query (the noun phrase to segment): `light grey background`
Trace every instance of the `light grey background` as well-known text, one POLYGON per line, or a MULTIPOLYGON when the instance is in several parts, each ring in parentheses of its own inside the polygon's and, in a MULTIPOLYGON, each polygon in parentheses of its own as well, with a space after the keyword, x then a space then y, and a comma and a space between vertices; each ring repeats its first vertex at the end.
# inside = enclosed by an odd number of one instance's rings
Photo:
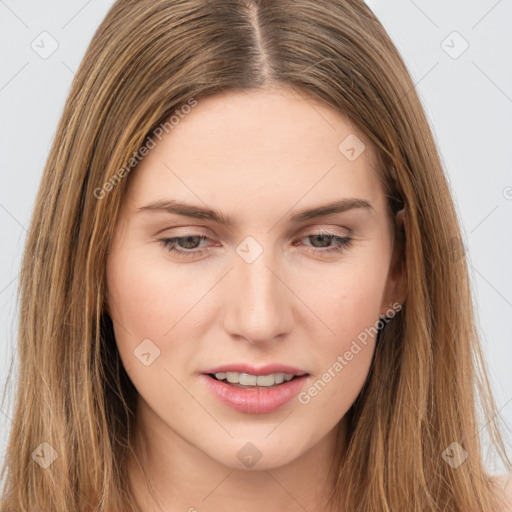
MULTIPOLYGON (((367 0, 399 48, 413 76, 434 132, 462 221, 485 354, 500 415, 508 428, 504 431, 510 455, 512 439, 512 220, 512 0, 367 0)), ((74 73, 94 32, 113 2, 104 0, 75 1, 0 0, 0 147, 1 151, 0 192, 0 341, 0 392, 4 389, 9 362, 16 349, 17 316, 15 294, 24 239, 42 171, 74 73), (59 46, 47 59, 39 55, 50 50, 53 38, 59 46)), ((0 463, 3 458, 12 412, 9 396, 0 413, 0 463)), ((494 473, 502 470, 490 461, 489 466, 494 473)))

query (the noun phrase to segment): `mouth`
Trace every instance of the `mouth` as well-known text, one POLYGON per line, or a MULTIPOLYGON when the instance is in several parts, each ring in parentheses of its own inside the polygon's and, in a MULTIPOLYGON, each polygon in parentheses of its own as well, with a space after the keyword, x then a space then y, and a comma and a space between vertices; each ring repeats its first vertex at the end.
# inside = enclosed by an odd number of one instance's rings
POLYGON ((275 388, 299 378, 307 376, 308 374, 299 375, 284 373, 274 373, 266 375, 252 375, 247 373, 233 372, 218 372, 216 373, 208 373, 207 376, 216 381, 222 382, 235 388, 248 389, 270 389, 275 388))
MULTIPOLYGON (((272 370, 276 373, 268 373, 268 370, 251 370, 261 375, 256 375, 248 373, 229 371, 234 368, 219 368, 212 372, 211 370, 202 374, 203 380, 210 393, 226 406, 244 414, 262 414, 276 412, 294 399, 304 387, 309 378, 309 374, 294 368, 299 374, 275 372, 286 368, 282 367, 272 370)), ((289 371, 293 370, 288 366, 289 371)))

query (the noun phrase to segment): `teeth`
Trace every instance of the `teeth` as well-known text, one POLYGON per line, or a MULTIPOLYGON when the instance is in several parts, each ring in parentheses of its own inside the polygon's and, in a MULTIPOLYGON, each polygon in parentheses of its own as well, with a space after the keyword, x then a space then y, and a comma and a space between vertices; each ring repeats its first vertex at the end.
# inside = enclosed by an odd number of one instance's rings
POLYGON ((283 373, 276 373, 268 375, 258 376, 236 372, 220 372, 215 374, 216 379, 221 380, 226 380, 232 384, 238 384, 246 386, 254 386, 269 387, 283 383, 283 381, 291 381, 295 375, 283 373))

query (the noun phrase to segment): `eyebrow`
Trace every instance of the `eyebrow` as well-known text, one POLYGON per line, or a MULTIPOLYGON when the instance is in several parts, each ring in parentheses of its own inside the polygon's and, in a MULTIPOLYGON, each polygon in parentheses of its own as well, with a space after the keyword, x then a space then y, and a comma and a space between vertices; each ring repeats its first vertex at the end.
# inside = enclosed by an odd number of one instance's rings
MULTIPOLYGON (((166 199, 164 200, 158 200, 136 209, 135 212, 164 212, 197 219, 208 220, 224 226, 231 227, 235 225, 234 219, 216 210, 207 207, 203 207, 180 201, 166 199)), ((375 212, 373 206, 367 200, 356 198, 344 198, 339 200, 323 205, 308 209, 302 210, 294 214, 290 220, 293 223, 299 223, 316 218, 339 213, 354 209, 362 209, 366 211, 375 212)))

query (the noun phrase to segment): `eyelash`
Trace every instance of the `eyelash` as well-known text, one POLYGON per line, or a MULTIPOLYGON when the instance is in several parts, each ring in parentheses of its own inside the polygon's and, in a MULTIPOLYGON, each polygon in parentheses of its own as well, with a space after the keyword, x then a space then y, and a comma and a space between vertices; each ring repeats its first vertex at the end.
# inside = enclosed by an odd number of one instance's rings
MULTIPOLYGON (((196 249, 186 250, 178 248, 176 242, 190 237, 194 238, 199 237, 201 241, 207 240, 208 236, 190 233, 179 237, 159 239, 160 245, 167 249, 168 251, 184 257, 195 256, 201 256, 204 251, 196 249)), ((306 235, 303 238, 318 236, 328 236, 337 244, 332 247, 324 249, 313 248, 310 252, 319 253, 323 255, 341 252, 350 246, 352 242, 352 237, 344 237, 323 231, 306 235)), ((207 248, 205 252, 209 252, 207 248)))

